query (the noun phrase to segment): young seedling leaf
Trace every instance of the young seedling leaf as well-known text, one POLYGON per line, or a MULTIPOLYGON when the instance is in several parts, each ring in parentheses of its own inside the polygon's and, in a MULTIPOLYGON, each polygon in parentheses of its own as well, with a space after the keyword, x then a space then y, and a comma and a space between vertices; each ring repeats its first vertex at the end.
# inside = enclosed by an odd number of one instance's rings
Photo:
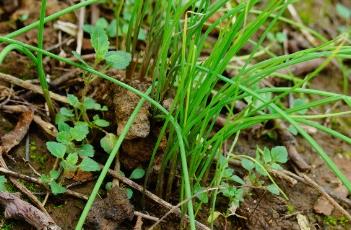
POLYGON ((93 157, 95 153, 94 147, 91 145, 89 144, 85 144, 83 145, 79 148, 77 152, 80 155, 78 156, 85 157, 93 157))
POLYGON ((53 180, 50 184, 50 187, 53 194, 56 195, 61 194, 66 192, 66 188, 54 181, 53 180))
POLYGON ((273 163, 270 165, 271 169, 278 170, 282 170, 283 169, 280 165, 276 163, 273 163))
POLYGON ((119 69, 124 69, 130 64, 131 60, 131 54, 127 52, 123 51, 109 51, 105 56, 105 58, 106 62, 114 68, 119 69))
POLYGON ((288 128, 288 131, 294 135, 296 136, 298 134, 298 130, 293 126, 291 124, 288 128))
POLYGON ((107 135, 100 140, 100 144, 102 148, 103 148, 106 153, 110 154, 117 140, 117 136, 111 133, 108 133, 107 135))
POLYGON ((268 148, 265 147, 263 151, 263 159, 265 163, 267 163, 271 162, 272 158, 271 159, 271 154, 268 148))
POLYGON ((129 188, 127 188, 127 198, 130 200, 132 198, 133 194, 133 190, 129 188))
POLYGON ((69 131, 71 127, 66 123, 65 122, 61 122, 57 124, 58 128, 58 131, 69 131))
POLYGON ((111 124, 109 122, 103 119, 99 118, 98 114, 97 116, 96 114, 93 118, 93 123, 98 126, 101 127, 107 127, 111 124))
POLYGON ((69 163, 71 165, 76 165, 78 161, 78 154, 76 153, 72 153, 68 154, 68 155, 66 159, 67 163, 69 163))
POLYGON ((196 197, 203 203, 207 204, 208 202, 208 196, 206 192, 203 192, 202 193, 203 189, 197 182, 194 186, 194 194, 196 194, 196 197))
POLYGON ((96 62, 99 62, 103 60, 107 52, 109 47, 109 43, 107 35, 104 29, 99 27, 94 27, 91 33, 91 43, 93 48, 94 48, 96 56, 96 62))
POLYGON ((280 193, 279 189, 275 184, 271 184, 266 187, 268 191, 275 195, 279 195, 280 193))
POLYGON ((98 103, 93 99, 89 97, 85 97, 83 101, 83 105, 86 110, 101 110, 101 105, 98 103))
POLYGON ((72 110, 65 107, 62 107, 59 112, 61 114, 64 116, 69 117, 74 117, 73 111, 72 110))
POLYGON ((113 19, 106 29, 107 32, 109 37, 111 38, 115 38, 117 34, 116 25, 116 21, 117 20, 113 19))
POLYGON ((50 174, 50 178, 51 180, 55 180, 59 178, 60 174, 60 172, 56 170, 51 170, 49 174, 50 174))
POLYGON ((6 191, 6 184, 7 180, 6 179, 4 176, 0 176, 0 192, 2 192, 6 191))
POLYGON ((52 141, 50 141, 46 143, 46 145, 50 153, 54 156, 61 159, 63 158, 66 152, 66 146, 64 144, 52 141))
POLYGON ((85 139, 89 132, 89 128, 87 123, 83 122, 77 122, 74 127, 70 129, 70 134, 73 140, 79 141, 83 141, 81 140, 85 139))
POLYGON ((249 171, 250 171, 255 167, 255 163, 253 161, 246 159, 242 159, 241 162, 241 164, 243 167, 244 168, 249 171))
POLYGON ((233 175, 229 178, 233 181, 236 182, 241 185, 244 185, 245 183, 245 181, 238 176, 237 175, 233 175))
POLYGON ((86 172, 99 171, 100 169, 100 167, 98 163, 90 158, 86 157, 88 158, 84 158, 80 164, 79 167, 81 170, 86 172))
POLYGON ((145 170, 141 168, 138 168, 134 169, 129 178, 132 179, 142 179, 140 178, 144 177, 145 173, 145 170))
POLYGON ((89 66, 83 59, 80 54, 75 51, 72 51, 73 56, 80 62, 84 65, 87 66, 89 66))
POLYGON ((96 22, 95 27, 98 27, 104 29, 108 27, 108 23, 106 19, 102 17, 100 17, 96 22))
POLYGON ((288 161, 288 154, 287 150, 285 146, 276 146, 271 149, 271 153, 272 159, 274 162, 285 163, 288 161))
POLYGON ((40 179, 41 182, 45 184, 48 184, 52 181, 50 176, 43 174, 42 174, 39 179, 40 179))
POLYGON ((58 133, 56 137, 56 140, 61 143, 67 145, 71 142, 72 139, 71 138, 70 132, 68 131, 62 131, 58 132, 58 133))
POLYGON ((223 173, 223 177, 225 178, 229 178, 234 174, 234 170, 231 168, 226 168, 223 173))
POLYGON ((78 99, 75 95, 71 94, 68 94, 67 97, 68 102, 71 106, 75 108, 79 108, 80 107, 80 103, 78 99))

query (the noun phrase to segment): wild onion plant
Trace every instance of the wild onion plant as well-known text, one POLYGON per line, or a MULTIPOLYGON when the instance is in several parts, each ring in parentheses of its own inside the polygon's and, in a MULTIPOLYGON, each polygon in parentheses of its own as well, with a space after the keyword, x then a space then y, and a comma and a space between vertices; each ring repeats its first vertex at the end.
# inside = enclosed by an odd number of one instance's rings
MULTIPOLYGON (((308 83, 335 57, 340 61, 351 58, 351 50, 348 33, 343 34, 332 40, 328 40, 318 33, 282 16, 288 6, 295 2, 288 0, 272 0, 264 1, 252 0, 237 2, 225 0, 211 1, 203 0, 153 1, 135 0, 131 8, 131 16, 126 34, 117 36, 118 47, 123 47, 132 54, 133 58, 142 57, 142 64, 132 63, 127 70, 129 74, 139 74, 140 78, 152 76, 152 87, 144 93, 87 65, 75 62, 44 50, 41 46, 35 47, 13 39, 17 36, 37 27, 37 22, 0 38, 0 41, 10 45, 0 53, 0 57, 4 57, 12 46, 38 63, 39 59, 35 59, 33 53, 44 55, 85 71, 129 90, 142 98, 117 141, 96 183, 76 228, 81 229, 91 206, 133 120, 145 101, 153 106, 153 117, 163 119, 164 123, 151 156, 145 180, 146 188, 155 161, 158 147, 166 135, 168 144, 162 159, 156 190, 160 196, 168 195, 176 189, 174 184, 180 184, 180 200, 188 200, 187 205, 182 208, 188 212, 191 229, 195 229, 195 214, 206 201, 205 197, 197 196, 195 213, 192 199, 194 192, 217 187, 225 189, 209 191, 212 218, 216 208, 216 197, 221 191, 224 195, 230 193, 233 205, 239 205, 241 180, 227 167, 229 160, 248 157, 233 154, 233 150, 237 139, 242 131, 273 119, 281 119, 289 123, 311 146, 351 193, 351 183, 340 170, 316 141, 300 125, 308 125, 351 144, 351 139, 337 131, 321 125, 313 119, 342 115, 343 113, 319 115, 297 114, 300 111, 340 101, 351 107, 351 97, 346 95, 311 89, 308 83), (278 23, 286 23, 299 30, 307 30, 321 45, 291 54, 277 56, 264 46, 269 33, 278 23), (322 56, 327 61, 314 71, 302 80, 290 75, 277 74, 278 71, 322 56), (289 95, 318 95, 320 98, 288 109, 282 102, 289 95), (259 83, 271 76, 293 80, 291 87, 262 87, 259 83), (146 49, 143 54, 137 52, 137 37, 142 27, 147 27, 146 49), (215 128, 216 120, 224 112, 228 120, 221 129, 215 128), (246 107, 238 113, 233 112, 237 101, 245 101, 246 107), (222 151, 224 143, 235 138, 229 152, 222 151), (163 100, 172 98, 172 104, 168 110, 162 106, 163 100), (251 46, 249 55, 240 56, 246 46, 251 46), (222 75, 230 67, 236 71, 228 76, 222 75), (218 35, 215 40, 210 38, 211 33, 218 35), (176 176, 181 173, 180 181, 176 176), (263 61, 256 57, 265 57, 263 61)), ((86 0, 40 20, 41 30, 44 22, 55 20, 60 16, 84 6, 98 2, 97 0, 86 0)), ((115 14, 117 22, 121 22, 123 6, 116 4, 115 14)))

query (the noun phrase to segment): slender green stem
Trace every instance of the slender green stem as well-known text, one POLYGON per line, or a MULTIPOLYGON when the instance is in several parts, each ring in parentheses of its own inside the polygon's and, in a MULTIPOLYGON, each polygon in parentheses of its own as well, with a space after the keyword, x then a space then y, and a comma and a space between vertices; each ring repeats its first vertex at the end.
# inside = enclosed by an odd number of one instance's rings
MULTIPOLYGON (((46 17, 45 16, 44 23, 46 23, 52 21, 66 14, 74 11, 80 8, 96 3, 103 1, 101 0, 87 0, 79 3, 66 8, 60 11, 46 17)), ((20 35, 38 27, 40 23, 40 21, 36 21, 29 25, 15 31, 6 35, 5 37, 8 38, 14 38, 20 35)))
MULTIPOLYGON (((53 119, 55 114, 54 107, 51 98, 49 94, 49 89, 47 81, 43 64, 43 55, 40 51, 37 54, 37 67, 39 78, 40 84, 43 91, 43 95, 46 101, 50 114, 50 115, 53 119)), ((42 0, 41 2, 40 19, 38 31, 38 49, 43 49, 44 31, 44 27, 45 23, 44 18, 45 20, 46 6, 47 0, 42 0)))
POLYGON ((0 64, 2 64, 2 63, 6 57, 11 51, 16 50, 25 55, 37 66, 37 59, 32 52, 31 52, 27 49, 21 46, 15 44, 11 44, 7 46, 0 52, 0 64))

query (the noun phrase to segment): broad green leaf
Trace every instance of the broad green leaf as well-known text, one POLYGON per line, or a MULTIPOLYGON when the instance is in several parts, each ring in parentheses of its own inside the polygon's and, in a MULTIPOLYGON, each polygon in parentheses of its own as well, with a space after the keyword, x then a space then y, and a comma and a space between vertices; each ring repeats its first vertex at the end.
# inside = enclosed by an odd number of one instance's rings
POLYGON ((66 159, 67 162, 72 165, 76 165, 78 161, 78 154, 76 153, 72 153, 68 154, 68 155, 66 159))
POLYGON ((66 192, 66 188, 54 181, 53 180, 50 184, 50 186, 51 190, 54 195, 61 194, 66 192))
POLYGON ((54 156, 61 159, 63 158, 66 152, 66 146, 64 144, 52 141, 50 141, 46 143, 46 145, 50 153, 54 156))
POLYGON ((100 127, 107 127, 111 124, 109 122, 103 119, 96 119, 98 120, 94 120, 94 124, 100 127))
POLYGON ((351 17, 351 9, 347 8, 345 5, 338 3, 337 2, 336 9, 337 13, 343 18, 346 19, 350 19, 351 17))
POLYGON ((78 99, 75 95, 71 94, 68 94, 67 97, 68 103, 75 108, 79 108, 80 107, 80 103, 78 99))
POLYGON ((249 171, 250 171, 255 167, 255 163, 253 161, 246 159, 242 159, 241 162, 241 164, 243 167, 244 168, 249 171))
POLYGON ((255 168, 256 172, 257 172, 261 175, 263 176, 267 176, 267 172, 260 166, 261 165, 255 164, 255 168))
POLYGON ((271 184, 266 187, 268 191, 275 195, 279 195, 280 193, 279 189, 275 184, 271 184))
POLYGON ((117 25, 116 26, 116 21, 117 20, 113 19, 106 29, 107 32, 109 37, 112 38, 116 37, 117 33, 116 27, 117 25))
POLYGON ((88 144, 86 144, 82 145, 78 150, 77 153, 82 157, 93 157, 95 153, 94 147, 92 145, 88 144))
POLYGON ((94 28, 94 26, 89 24, 84 24, 83 27, 83 31, 88 33, 91 34, 94 28))
POLYGON ((272 158, 271 159, 271 154, 268 148, 265 147, 263 151, 263 159, 265 163, 267 163, 271 162, 272 158))
POLYGON ((129 188, 127 188, 127 198, 130 199, 132 198, 133 194, 133 190, 129 188))
POLYGON ((231 180, 238 183, 239 184, 244 185, 245 183, 245 181, 238 176, 236 175, 232 175, 230 178, 231 180))
POLYGON ((225 178, 229 178, 234 174, 234 170, 231 168, 226 168, 223 173, 223 177, 225 178))
POLYGON ((98 103, 93 99, 89 97, 85 97, 83 101, 83 105, 86 110, 101 110, 101 105, 98 103))
POLYGON ((102 17, 100 17, 96 22, 95 27, 98 27, 104 29, 108 27, 108 23, 106 19, 102 17))
POLYGON ((0 176, 0 192, 2 192, 6 191, 6 184, 7 180, 6 179, 4 176, 0 176))
POLYGON ((129 178, 132 179, 141 179, 145 174, 145 170, 141 168, 138 168, 134 169, 129 178))
POLYGON ((89 128, 87 123, 83 122, 77 122, 74 127, 70 129, 70 134, 73 140, 80 141, 81 141, 86 138, 89 132, 89 128))
POLYGON ((216 211, 212 212, 209 216, 207 220, 209 222, 207 223, 212 223, 222 214, 218 211, 216 211))
POLYGON ((72 164, 71 162, 66 159, 64 161, 63 159, 60 163, 60 164, 66 173, 67 172, 74 172, 78 169, 77 168, 76 164, 72 164))
POLYGON ((68 144, 70 143, 72 139, 71 138, 70 132, 68 131, 62 131, 58 132, 58 133, 56 137, 56 140, 61 143, 66 145, 70 145, 68 144))
POLYGON ((274 163, 270 165, 271 169, 278 170, 282 170, 283 169, 279 164, 275 163, 274 163))
POLYGON ((272 159, 274 162, 285 163, 288 161, 288 154, 287 150, 285 146, 276 146, 271 149, 271 153, 272 159))
POLYGON ((62 107, 59 112, 60 113, 64 116, 69 117, 74 117, 73 110, 69 109, 65 107, 62 107))
POLYGON ((56 170, 51 170, 50 173, 50 178, 53 180, 59 179, 57 178, 60 176, 60 172, 56 170))
POLYGON ((99 171, 100 169, 100 167, 98 163, 90 158, 86 157, 88 158, 84 158, 80 164, 79 167, 82 171, 88 172, 95 171, 99 171))
POLYGON ((130 64, 131 60, 131 54, 127 52, 123 51, 109 51, 105 56, 105 58, 106 62, 114 68, 119 69, 124 69, 130 64))
MULTIPOLYGON (((60 124, 64 123, 69 120, 69 118, 60 113, 57 113, 55 117, 55 124, 59 126, 60 124)), ((57 128, 60 130, 60 127, 57 128)))
POLYGON ((100 144, 102 148, 103 148, 106 153, 110 154, 117 140, 117 136, 111 133, 108 133, 107 135, 100 140, 100 144))
POLYGON ((60 131, 69 131, 71 127, 66 123, 65 122, 61 122, 57 124, 59 132, 60 131))
POLYGON ((91 34, 91 43, 93 48, 94 48, 96 56, 96 61, 99 62, 103 60, 105 56, 108 51, 109 45, 109 41, 106 33, 104 29, 99 27, 94 27, 91 34))

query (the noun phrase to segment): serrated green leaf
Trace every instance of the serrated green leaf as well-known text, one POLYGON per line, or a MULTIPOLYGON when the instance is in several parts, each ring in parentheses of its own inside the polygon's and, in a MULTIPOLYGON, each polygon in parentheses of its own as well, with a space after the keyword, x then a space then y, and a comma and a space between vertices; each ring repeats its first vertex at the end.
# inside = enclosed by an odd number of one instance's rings
POLYGON ((112 38, 116 37, 117 33, 116 26, 116 21, 114 18, 106 29, 107 32, 109 37, 112 38))
POLYGON ((75 95, 71 94, 67 94, 67 99, 69 104, 74 107, 77 108, 81 107, 80 106, 80 104, 79 100, 75 95))
POLYGON ((133 190, 129 188, 127 188, 127 198, 130 200, 132 198, 133 194, 133 190))
POLYGON ((141 168, 138 168, 134 169, 129 178, 130 179, 141 179, 145 174, 145 170, 141 168))
POLYGON ((7 180, 4 176, 0 176, 0 192, 3 192, 7 190, 6 188, 6 184, 7 180))
POLYGON ((83 105, 86 110, 101 110, 101 105, 98 103, 93 99, 89 97, 85 97, 83 101, 83 105))
POLYGON ((94 27, 91 33, 91 43, 93 48, 94 48, 96 56, 96 61, 99 62, 103 60, 105 56, 108 51, 109 46, 109 42, 108 37, 104 29, 99 27, 94 27))
MULTIPOLYGON (((60 124, 64 123, 69 120, 69 118, 60 113, 57 113, 55 117, 55 124, 59 126, 60 124)), ((58 127, 59 129, 60 131, 60 127, 58 127)))
POLYGON ((236 175, 232 175, 230 178, 231 180, 238 183, 239 184, 244 185, 245 183, 245 181, 238 176, 236 175))
POLYGON ((95 27, 98 27, 103 29, 107 28, 108 24, 107 20, 105 18, 101 17, 96 21, 95 27))
POLYGON ((255 163, 253 161, 246 159, 242 159, 241 162, 241 164, 243 167, 244 168, 249 171, 250 171, 255 167, 255 163))
POLYGON ((46 145, 50 153, 54 156, 61 159, 63 158, 66 152, 66 146, 64 144, 52 141, 48 142, 47 141, 46 145))
POLYGON ((97 119, 93 121, 94 124, 100 127, 107 127, 111 124, 109 122, 103 119, 97 119))
POLYGON ((58 182, 52 181, 50 184, 50 186, 51 190, 54 195, 61 194, 66 192, 66 188, 57 183, 58 182))
POLYGON ((279 195, 280 193, 279 188, 274 184, 270 184, 272 185, 269 185, 266 187, 268 191, 275 195, 279 195))
POLYGON ((339 15, 340 16, 345 19, 350 19, 351 17, 351 9, 347 8, 345 5, 338 3, 337 2, 336 9, 336 10, 339 15))
POLYGON ((66 123, 65 122, 61 122, 57 124, 58 128, 58 131, 69 131, 71 127, 66 123))
POLYGON ((130 64, 131 60, 131 54, 127 52, 123 51, 109 51, 105 56, 105 58, 106 62, 114 68, 119 69, 124 69, 130 64))
POLYGON ((268 148, 265 147, 263 151, 263 159, 265 163, 267 163, 271 162, 272 158, 271 159, 271 154, 268 148))
POLYGON ((69 117, 74 117, 73 110, 69 109, 65 107, 62 107, 59 112, 60 113, 64 116, 69 117))
POLYGON ((80 141, 81 141, 86 138, 89 132, 89 127, 87 123, 83 122, 77 122, 74 127, 70 129, 70 134, 73 140, 80 141))
POLYGON ((84 144, 86 145, 82 145, 78 150, 77 153, 82 157, 93 157, 95 153, 94 147, 93 146, 89 144, 84 144))
POLYGON ((272 159, 274 162, 285 163, 288 161, 288 154, 287 150, 285 146, 277 146, 272 148, 271 153, 272 159))
POLYGON ((50 174, 50 179, 54 180, 58 179, 59 175, 60 177, 60 172, 56 170, 51 170, 49 174, 50 174))
POLYGON ((70 132, 68 131, 62 131, 58 132, 58 133, 56 137, 56 140, 61 143, 67 145, 71 142, 72 139, 71 138, 70 132))
POLYGON ((88 158, 84 158, 80 164, 79 167, 81 170, 86 172, 99 171, 100 169, 100 167, 98 163, 90 158, 86 157, 88 158))
POLYGON ((60 164, 66 173, 67 172, 74 172, 78 169, 77 168, 76 164, 73 164, 65 159, 66 160, 62 160, 60 163, 60 164))
POLYGON ((67 162, 72 165, 76 165, 78 161, 78 154, 76 153, 72 153, 68 154, 68 155, 66 159, 67 162))
POLYGON ((107 135, 100 140, 100 144, 102 148, 103 148, 106 153, 110 154, 117 140, 117 136, 111 133, 108 133, 107 135))

